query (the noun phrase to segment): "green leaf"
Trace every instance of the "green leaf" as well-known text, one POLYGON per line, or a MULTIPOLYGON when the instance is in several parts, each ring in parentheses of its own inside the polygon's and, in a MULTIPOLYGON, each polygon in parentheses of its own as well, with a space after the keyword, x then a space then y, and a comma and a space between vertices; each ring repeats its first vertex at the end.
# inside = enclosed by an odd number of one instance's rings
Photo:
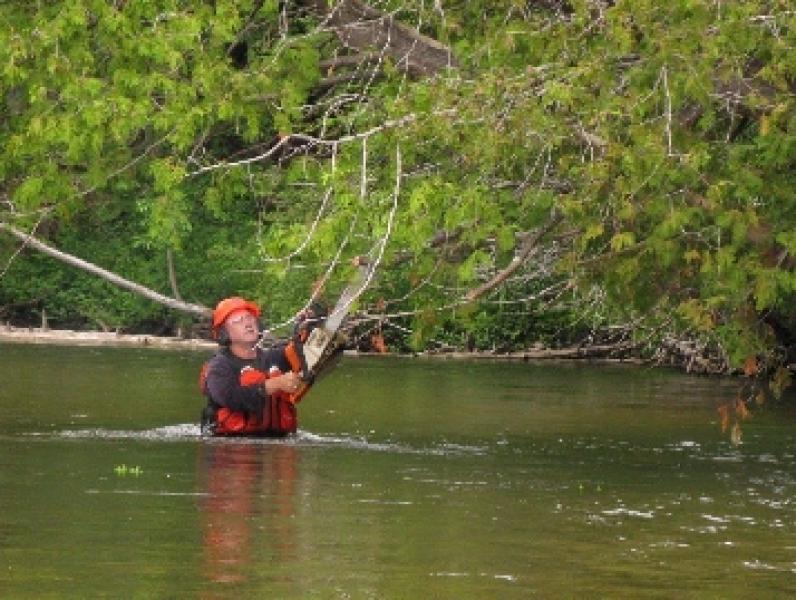
POLYGON ((616 252, 620 251, 635 244, 635 237, 634 232, 621 232, 612 236, 610 243, 612 249, 616 252))

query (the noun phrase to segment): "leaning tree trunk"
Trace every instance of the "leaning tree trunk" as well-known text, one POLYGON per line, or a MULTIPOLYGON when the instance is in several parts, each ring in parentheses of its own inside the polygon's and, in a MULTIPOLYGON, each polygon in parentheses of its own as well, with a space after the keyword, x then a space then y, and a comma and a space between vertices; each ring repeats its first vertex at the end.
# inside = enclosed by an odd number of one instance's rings
POLYGON ((392 14, 373 8, 358 0, 341 0, 330 7, 327 0, 306 0, 306 4, 311 6, 320 14, 325 16, 327 24, 335 33, 343 45, 353 50, 361 52, 374 49, 382 51, 394 61, 397 68, 414 76, 429 76, 445 69, 457 67, 458 63, 450 49, 437 41, 396 20, 392 14))
POLYGON ((21 240, 24 244, 65 263, 97 276, 115 285, 173 309, 205 317, 209 317, 211 313, 210 309, 204 306, 168 297, 146 287, 126 279, 116 274, 106 270, 92 263, 56 249, 36 238, 7 224, 0 222, 0 229, 21 240))

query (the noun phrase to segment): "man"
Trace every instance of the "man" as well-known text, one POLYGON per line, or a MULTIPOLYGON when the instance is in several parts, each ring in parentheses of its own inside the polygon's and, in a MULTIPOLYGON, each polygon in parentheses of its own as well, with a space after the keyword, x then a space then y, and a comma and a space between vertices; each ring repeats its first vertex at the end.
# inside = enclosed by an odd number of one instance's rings
POLYGON ((230 297, 219 302, 212 315, 212 334, 221 347, 216 355, 205 364, 200 375, 200 386, 207 399, 207 405, 202 416, 203 430, 209 430, 216 435, 248 435, 281 436, 297 431, 297 418, 295 404, 306 387, 297 372, 295 349, 283 344, 264 351, 257 346, 261 332, 259 306, 240 297, 230 297))

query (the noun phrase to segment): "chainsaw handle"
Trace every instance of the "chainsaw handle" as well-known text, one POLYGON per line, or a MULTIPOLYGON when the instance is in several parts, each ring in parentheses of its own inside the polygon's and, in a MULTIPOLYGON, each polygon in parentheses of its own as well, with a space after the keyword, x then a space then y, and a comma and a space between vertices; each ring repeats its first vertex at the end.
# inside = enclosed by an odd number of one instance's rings
POLYGON ((290 367, 290 370, 300 375, 302 380, 307 384, 312 384, 314 377, 308 368, 304 354, 303 342, 297 338, 292 338, 285 347, 285 357, 290 367))

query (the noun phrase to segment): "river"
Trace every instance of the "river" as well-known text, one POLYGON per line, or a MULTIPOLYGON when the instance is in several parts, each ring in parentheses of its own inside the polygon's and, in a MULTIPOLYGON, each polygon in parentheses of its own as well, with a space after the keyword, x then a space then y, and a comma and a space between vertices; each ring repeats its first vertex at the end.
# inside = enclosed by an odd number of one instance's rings
POLYGON ((347 357, 300 404, 300 432, 287 440, 223 440, 202 438, 196 424, 202 404, 195 381, 203 353, 146 349, 75 348, 0 344, 0 597, 5 598, 474 598, 786 598, 796 593, 796 412, 791 408, 763 409, 741 424, 734 441, 718 409, 735 398, 738 382, 636 367, 347 357))

